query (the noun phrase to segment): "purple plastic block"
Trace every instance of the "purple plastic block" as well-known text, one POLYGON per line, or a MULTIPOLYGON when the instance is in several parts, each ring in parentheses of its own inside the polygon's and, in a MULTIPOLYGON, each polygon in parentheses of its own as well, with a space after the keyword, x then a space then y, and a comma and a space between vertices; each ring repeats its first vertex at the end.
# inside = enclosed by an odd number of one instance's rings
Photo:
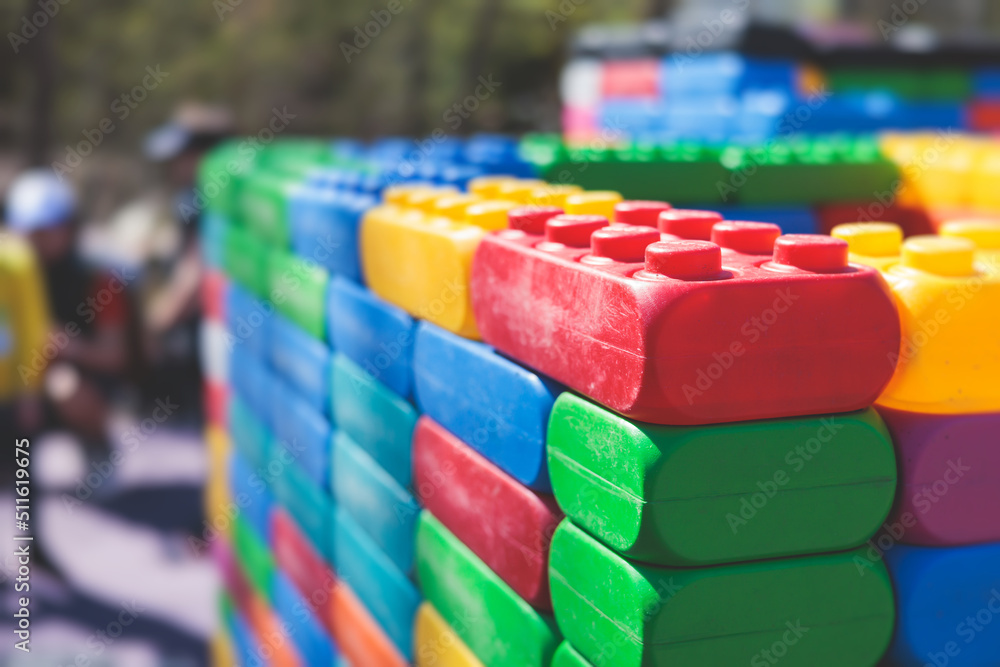
POLYGON ((898 540, 905 543, 930 546, 955 546, 1000 540, 1000 438, 1000 413, 952 415, 909 412, 879 407, 878 411, 885 421, 895 444, 899 466, 898 499, 889 523, 904 534, 898 540))

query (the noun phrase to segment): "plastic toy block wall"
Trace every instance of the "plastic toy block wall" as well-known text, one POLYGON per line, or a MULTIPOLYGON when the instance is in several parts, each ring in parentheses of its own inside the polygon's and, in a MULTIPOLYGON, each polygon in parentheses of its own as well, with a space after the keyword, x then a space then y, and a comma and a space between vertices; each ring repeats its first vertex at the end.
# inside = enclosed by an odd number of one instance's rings
MULTIPOLYGON (((216 651, 252 659, 283 628, 286 649, 275 664, 428 665, 672 665, 765 664, 780 653, 787 665, 914 664, 944 651, 953 664, 991 664, 1000 636, 985 624, 968 647, 953 637, 964 613, 990 611, 997 579, 999 465, 994 435, 1000 422, 996 337, 997 227, 984 220, 952 220, 938 237, 909 238, 893 224, 838 226, 831 235, 784 233, 772 220, 734 221, 727 217, 770 207, 795 222, 806 218, 786 199, 743 201, 718 211, 673 207, 663 201, 669 180, 646 201, 622 200, 629 160, 597 159, 609 179, 547 185, 539 148, 564 150, 537 137, 520 144, 488 137, 445 143, 437 159, 418 168, 406 161, 407 142, 274 145, 231 182, 237 193, 212 198, 205 345, 212 468, 205 509, 219 536, 213 548, 225 574, 224 632, 216 651)), ((816 171, 775 157, 759 186, 777 193, 783 181, 812 204, 840 200, 847 189, 815 143, 816 171)), ((671 165, 701 198, 747 153, 722 149, 709 162, 671 165)), ((864 158, 841 169, 895 168, 865 139, 864 158)), ((615 94, 646 94, 652 70, 647 70, 615 94)), ((225 147, 209 161, 224 164, 225 147)))
POLYGON ((701 21, 681 20, 633 26, 589 26, 574 44, 560 82, 564 135, 573 142, 612 137, 664 142, 679 138, 713 142, 753 143, 797 133, 862 132, 888 129, 911 131, 940 127, 988 131, 997 129, 996 45, 947 44, 947 36, 932 37, 933 49, 906 49, 887 39, 900 26, 881 21, 890 31, 874 30, 866 42, 854 24, 841 30, 798 32, 795 28, 733 19, 742 9, 734 6, 727 15, 709 11, 701 21))

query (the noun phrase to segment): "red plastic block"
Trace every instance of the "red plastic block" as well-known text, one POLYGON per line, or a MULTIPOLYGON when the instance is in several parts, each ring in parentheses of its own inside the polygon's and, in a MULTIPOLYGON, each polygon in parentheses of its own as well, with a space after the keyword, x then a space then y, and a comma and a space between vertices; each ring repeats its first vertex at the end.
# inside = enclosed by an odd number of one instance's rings
POLYGON ((204 317, 221 323, 225 323, 225 312, 224 305, 226 300, 225 295, 227 282, 225 275, 218 271, 207 270, 203 279, 201 295, 204 317))
POLYGON ((219 427, 224 430, 228 430, 227 424, 228 404, 228 386, 223 383, 218 383, 207 380, 204 384, 204 392, 205 410, 208 423, 219 427))
POLYGON ((652 423, 690 425, 848 411, 870 406, 891 376, 900 343, 900 325, 893 298, 875 269, 847 263, 845 242, 815 235, 788 235, 776 240, 777 227, 759 223, 720 223, 713 228, 712 238, 731 247, 695 240, 659 241, 659 234, 647 227, 602 224, 595 216, 558 216, 546 222, 545 236, 507 229, 487 236, 476 251, 471 278, 473 309, 484 340, 501 351, 628 417, 652 423), (778 250, 776 256, 755 254, 769 244, 778 250))
POLYGON ((329 632, 333 633, 334 623, 330 601, 339 583, 334 573, 326 564, 290 516, 282 508, 276 508, 271 515, 272 544, 275 560, 301 594, 313 613, 318 617, 329 632))
POLYGON ((687 209, 674 209, 660 213, 658 220, 658 228, 663 234, 670 235, 671 238, 697 240, 710 240, 713 226, 723 220, 722 216, 714 211, 687 209))
POLYGON ((979 132, 994 132, 1000 129, 1000 100, 996 99, 979 99, 972 102, 968 108, 968 122, 971 130, 979 132))
POLYGON ((634 59, 632 60, 606 61, 603 65, 601 87, 603 98, 654 98, 660 95, 660 78, 662 67, 660 61, 656 59, 634 59))
POLYGON ((535 493, 502 471, 429 417, 420 417, 414 433, 414 485, 421 503, 522 598, 536 608, 545 611, 551 611, 548 581, 548 559, 551 537, 563 516, 552 495, 535 493))
POLYGON ((671 205, 665 202, 655 201, 630 200, 618 203, 614 209, 614 222, 633 225, 656 227, 661 214, 672 209, 671 205))
POLYGON ((898 498, 887 526, 893 526, 897 533, 893 538, 904 543, 931 546, 959 546, 1000 540, 1000 449, 997 442, 1000 431, 1000 413, 957 414, 926 414, 879 407, 878 411, 891 433, 899 461, 898 498))

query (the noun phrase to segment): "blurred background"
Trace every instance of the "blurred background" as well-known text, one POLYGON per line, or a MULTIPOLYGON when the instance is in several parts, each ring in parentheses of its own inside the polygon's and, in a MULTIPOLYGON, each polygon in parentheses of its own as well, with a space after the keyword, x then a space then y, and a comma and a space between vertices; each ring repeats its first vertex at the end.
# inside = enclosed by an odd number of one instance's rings
MULTIPOLYGON (((33 653, 27 656, 0 646, 0 665, 206 665, 206 642, 215 627, 216 576, 205 552, 190 537, 204 533, 200 494, 208 466, 202 435, 202 385, 198 367, 199 265, 197 258, 197 220, 183 214, 201 155, 225 137, 252 134, 276 122, 287 135, 371 138, 388 135, 559 132, 565 116, 559 76, 573 59, 604 48, 638 55, 660 34, 685 23, 696 28, 733 5, 747 8, 740 19, 920 48, 936 42, 989 43, 1000 31, 1000 4, 983 0, 690 0, 395 0, 391 2, 239 0, 140 2, 132 0, 5 0, 0 7, 5 44, 0 49, 0 195, 6 203, 0 271, 17 273, 23 255, 10 231, 32 244, 44 282, 2 295, 9 310, 48 310, 54 330, 26 373, 9 367, 0 394, 4 446, 14 437, 32 437, 32 527, 39 539, 32 567, 33 653), (484 83, 492 89, 473 114, 454 107, 484 83), (890 20, 898 6, 913 5, 903 32, 890 20), (373 36, 362 31, 374 19, 380 22, 373 36), (646 22, 643 45, 634 25, 646 22), (634 26, 618 33, 608 25, 634 26)), ((14 598, 15 560, 1 557, 5 624, 14 598)), ((12 476, 6 461, 2 516, 13 507, 12 476)), ((0 524, 7 545, 13 528, 5 518, 0 524)), ((0 311, 0 353, 8 316, 0 311)))

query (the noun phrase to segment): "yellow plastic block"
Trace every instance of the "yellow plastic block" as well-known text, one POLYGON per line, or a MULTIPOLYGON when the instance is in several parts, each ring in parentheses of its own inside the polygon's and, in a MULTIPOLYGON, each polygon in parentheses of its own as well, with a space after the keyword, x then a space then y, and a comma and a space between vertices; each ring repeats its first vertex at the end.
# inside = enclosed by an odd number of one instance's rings
POLYGON ((508 224, 508 211, 520 204, 513 201, 503 200, 490 200, 472 204, 466 208, 465 222, 488 231, 495 231, 507 228, 508 224))
POLYGON ((470 180, 468 184, 468 193, 489 199, 497 198, 500 188, 507 184, 521 180, 515 177, 506 175, 493 175, 478 177, 470 180))
POLYGON ((614 206, 623 200, 622 194, 612 191, 589 191, 571 195, 566 198, 565 213, 570 214, 581 214, 602 215, 610 220, 614 220, 614 206))
POLYGON ((433 208, 433 214, 440 215, 455 221, 460 221, 464 219, 467 210, 470 205, 486 200, 476 195, 462 194, 457 194, 453 196, 446 196, 437 200, 433 208))
POLYGON ((994 220, 957 220, 944 223, 939 232, 941 236, 965 238, 973 243, 976 247, 976 259, 985 270, 1000 274, 1000 221, 994 220))
POLYGON ((969 204, 973 195, 973 175, 988 149, 984 143, 972 137, 951 132, 892 134, 884 135, 880 142, 883 153, 898 165, 901 173, 902 186, 897 196, 897 203, 906 206, 926 208, 931 207, 959 207, 969 204))
MULTIPOLYGON (((478 339, 479 335, 473 317, 468 281, 473 254, 485 233, 506 228, 508 211, 519 204, 513 201, 487 198, 479 194, 461 195, 449 189, 423 189, 395 191, 387 194, 385 204, 370 209, 361 221, 360 250, 363 270, 367 284, 374 293, 419 318, 425 319, 462 336, 478 339)), ((476 180, 481 191, 495 190, 521 182, 508 177, 484 177, 476 180)), ((531 190, 537 189, 538 181, 523 181, 532 183, 531 190)))
POLYGON ((361 260, 366 282, 372 291, 384 299, 399 306, 414 316, 425 319, 462 336, 479 338, 471 307, 468 280, 473 253, 486 231, 479 227, 440 216, 428 215, 418 210, 388 204, 371 208, 361 222, 360 243, 361 260))
POLYGON ((831 235, 848 243, 850 262, 874 267, 881 270, 888 268, 899 261, 903 242, 903 233, 901 227, 893 223, 879 222, 870 223, 850 223, 838 225, 831 230, 831 235))
POLYGON ((483 667, 481 663, 456 634, 430 603, 424 601, 419 608, 416 616, 414 633, 415 651, 415 666, 420 667, 483 667))
POLYGON ((402 204, 411 196, 424 192, 434 192, 439 189, 426 183, 407 183, 398 185, 391 186, 385 189, 382 196, 385 203, 392 204, 402 204))
POLYGON ((208 526, 223 528, 222 533, 227 533, 231 520, 227 512, 227 507, 231 499, 227 471, 231 448, 228 433, 216 426, 209 426, 206 430, 206 440, 209 464, 208 474, 203 497, 205 520, 208 526))
POLYGON ((496 196, 501 199, 512 201, 522 205, 528 204, 534 191, 545 186, 545 182, 540 180, 524 179, 522 180, 512 181, 501 184, 497 191, 496 196))
POLYGON ((212 639, 210 647, 210 664, 214 667, 234 667, 238 664, 229 637, 223 632, 217 632, 212 639))
POLYGON ((976 246, 971 240, 959 237, 916 236, 904 241, 900 260, 882 273, 894 293, 901 320, 903 338, 895 373, 877 403, 890 408, 924 413, 955 414, 1000 411, 1000 272, 987 271, 975 260, 976 246))
POLYGON ((400 203, 401 205, 417 209, 428 213, 432 212, 439 201, 446 197, 457 196, 460 194, 456 188, 448 186, 422 189, 418 189, 405 193, 402 197, 400 203))
POLYGON ((554 184, 540 187, 532 192, 528 202, 531 205, 544 206, 555 206, 565 209, 567 200, 570 196, 583 192, 583 190, 580 186, 568 184, 554 184))

